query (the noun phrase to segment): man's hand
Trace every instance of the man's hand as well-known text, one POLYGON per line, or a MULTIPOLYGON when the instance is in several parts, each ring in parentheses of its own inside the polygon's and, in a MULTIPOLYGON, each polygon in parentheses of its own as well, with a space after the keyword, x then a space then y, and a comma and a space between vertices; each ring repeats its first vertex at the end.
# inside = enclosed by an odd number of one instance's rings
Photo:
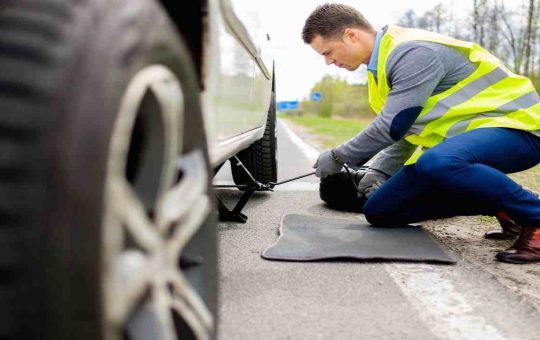
POLYGON ((369 169, 361 180, 358 185, 358 191, 364 194, 368 198, 384 184, 389 177, 384 173, 378 170, 373 169, 369 169))
POLYGON ((320 178, 323 178, 336 173, 339 173, 343 166, 343 162, 339 161, 333 152, 333 150, 328 150, 321 153, 313 166, 316 170, 315 175, 320 178))

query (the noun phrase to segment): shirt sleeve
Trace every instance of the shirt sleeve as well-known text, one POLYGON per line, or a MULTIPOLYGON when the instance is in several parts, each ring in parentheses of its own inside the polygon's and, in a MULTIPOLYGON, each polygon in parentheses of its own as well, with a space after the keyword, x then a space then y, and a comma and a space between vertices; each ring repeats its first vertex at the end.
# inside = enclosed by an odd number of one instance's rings
POLYGON ((417 146, 410 143, 404 139, 403 139, 395 143, 378 153, 375 158, 369 166, 369 168, 375 169, 380 171, 384 173, 389 176, 392 176, 399 171, 405 162, 413 153, 417 147, 417 146))
POLYGON ((338 158, 353 167, 361 166, 380 151, 400 140, 404 137, 422 110, 425 103, 445 74, 444 68, 439 58, 430 47, 413 42, 408 42, 397 47, 391 54, 387 62, 387 80, 391 89, 381 112, 372 123, 350 140, 338 146, 335 150, 338 158))

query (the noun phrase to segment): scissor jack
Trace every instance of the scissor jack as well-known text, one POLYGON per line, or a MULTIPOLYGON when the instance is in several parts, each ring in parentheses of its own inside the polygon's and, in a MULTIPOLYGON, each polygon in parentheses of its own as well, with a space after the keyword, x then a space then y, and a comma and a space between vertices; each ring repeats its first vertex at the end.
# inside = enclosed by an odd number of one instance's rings
POLYGON ((229 159, 231 166, 238 166, 247 176, 249 183, 240 185, 215 185, 214 188, 238 188, 244 190, 244 192, 233 209, 231 210, 216 196, 218 205, 219 217, 221 221, 230 222, 246 223, 248 217, 241 212, 244 207, 256 191, 273 191, 274 187, 276 186, 315 174, 315 172, 313 172, 292 178, 279 182, 262 183, 256 180, 253 176, 236 155, 233 158, 229 159))

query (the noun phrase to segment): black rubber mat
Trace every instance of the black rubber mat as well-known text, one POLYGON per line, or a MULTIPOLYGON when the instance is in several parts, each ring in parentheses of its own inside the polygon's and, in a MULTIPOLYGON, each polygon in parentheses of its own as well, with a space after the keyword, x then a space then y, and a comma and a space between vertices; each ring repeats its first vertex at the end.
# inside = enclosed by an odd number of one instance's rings
POLYGON ((456 263, 456 256, 446 250, 427 232, 420 226, 403 226, 373 227, 366 223, 358 220, 341 219, 295 214, 290 214, 283 217, 279 231, 279 239, 262 253, 262 257, 269 260, 307 261, 331 259, 348 259, 390 261, 409 261, 451 263, 456 263))

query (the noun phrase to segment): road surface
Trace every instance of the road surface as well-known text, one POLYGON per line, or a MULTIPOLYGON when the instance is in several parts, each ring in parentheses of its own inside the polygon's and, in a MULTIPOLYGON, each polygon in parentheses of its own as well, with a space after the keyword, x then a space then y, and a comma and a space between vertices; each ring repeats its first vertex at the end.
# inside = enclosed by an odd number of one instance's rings
MULTIPOLYGON (((383 263, 344 261, 320 262, 280 262, 263 260, 259 254, 276 240, 280 220, 284 214, 297 213, 355 219, 363 219, 362 215, 331 210, 318 197, 318 180, 314 176, 276 188, 275 193, 257 193, 243 211, 250 218, 246 224, 222 223, 218 224, 220 285, 219 298, 219 340, 257 339, 491 339, 540 339, 540 317, 535 309, 502 286, 496 279, 481 268, 462 259, 454 266, 410 263, 383 263)), ((278 123, 279 181, 309 172, 318 152, 304 143, 285 126, 283 122, 278 123)), ((241 194, 235 190, 218 190, 217 195, 231 207, 241 194)), ((216 183, 231 183, 228 165, 215 178, 216 183)))

